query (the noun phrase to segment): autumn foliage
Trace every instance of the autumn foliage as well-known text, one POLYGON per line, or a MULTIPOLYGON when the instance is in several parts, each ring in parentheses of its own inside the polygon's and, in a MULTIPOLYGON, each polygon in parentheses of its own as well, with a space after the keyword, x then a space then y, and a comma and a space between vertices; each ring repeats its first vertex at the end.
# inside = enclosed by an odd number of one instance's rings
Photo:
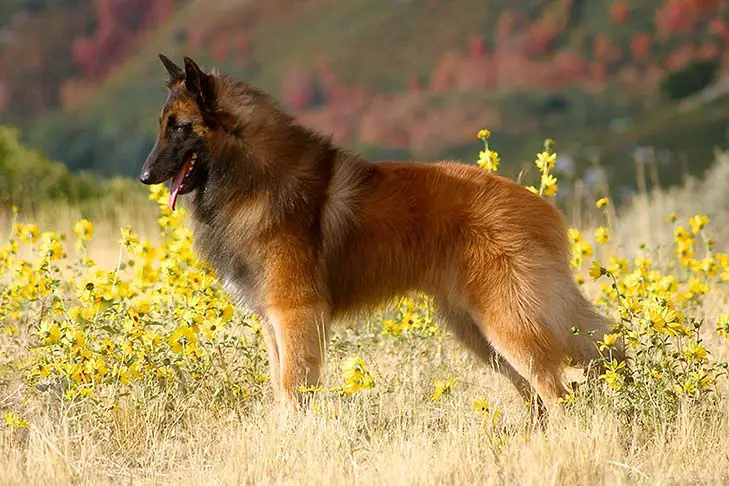
MULTIPOLYGON (((721 0, 653 0, 635 8, 629 0, 612 0, 603 6, 576 0, 542 0, 529 10, 515 5, 494 12, 481 30, 458 32, 459 42, 443 43, 422 62, 424 69, 398 72, 400 85, 384 87, 375 84, 355 82, 341 68, 341 59, 315 54, 287 64, 265 88, 276 93, 289 110, 343 143, 354 142, 405 150, 424 156, 435 155, 448 146, 467 142, 473 124, 487 124, 499 130, 504 118, 497 103, 475 103, 459 95, 496 96, 521 91, 553 93, 576 89, 594 93, 616 84, 626 95, 637 97, 654 91, 664 76, 697 61, 718 61, 723 72, 729 65, 729 23, 721 0), (602 15, 602 25, 592 30, 581 25, 586 16, 602 15), (435 97, 460 94, 446 106, 433 106, 435 97)), ((0 73, 0 114, 15 119, 29 119, 56 109, 82 105, 94 97, 95 90, 153 37, 157 29, 168 24, 188 3, 184 0, 97 0, 30 16, 13 15, 5 23, 18 41, 0 47, 0 65, 13 67, 0 73)), ((219 8, 211 8, 207 16, 187 19, 174 35, 179 48, 195 52, 220 67, 236 66, 247 73, 266 68, 252 62, 261 44, 259 33, 269 20, 309 15, 313 11, 333 8, 331 0, 278 0, 262 2, 228 2, 219 8)), ((456 7, 444 1, 414 0, 410 6, 438 16, 456 7)), ((479 1, 458 8, 486 8, 479 1)), ((417 34, 426 37, 439 35, 434 30, 417 34)), ((522 127, 532 126, 531 120, 524 120, 522 127)))

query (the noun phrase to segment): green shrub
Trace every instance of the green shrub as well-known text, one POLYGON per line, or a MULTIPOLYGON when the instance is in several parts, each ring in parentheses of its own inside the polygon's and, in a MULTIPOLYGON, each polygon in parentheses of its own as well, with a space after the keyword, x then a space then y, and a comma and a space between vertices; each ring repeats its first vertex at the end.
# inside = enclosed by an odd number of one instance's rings
POLYGON ((703 61, 695 61, 676 71, 670 73, 666 75, 661 83, 661 92, 670 100, 679 100, 687 97, 703 89, 712 83, 716 76, 719 66, 718 62, 714 60, 707 60, 703 61))
POLYGON ((85 172, 73 173, 63 164, 49 159, 44 155, 21 144, 19 131, 13 127, 0 126, 0 200, 6 205, 24 206, 32 210, 48 204, 63 201, 76 204, 91 201, 100 201, 106 198, 113 198, 117 201, 125 202, 129 197, 141 199, 145 193, 132 179, 102 179, 85 172))

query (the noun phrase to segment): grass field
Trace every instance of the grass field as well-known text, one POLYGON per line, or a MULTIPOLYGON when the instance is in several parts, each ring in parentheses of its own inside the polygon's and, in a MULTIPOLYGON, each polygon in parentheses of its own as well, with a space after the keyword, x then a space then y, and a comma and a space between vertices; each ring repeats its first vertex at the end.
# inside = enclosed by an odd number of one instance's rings
POLYGON ((723 199, 729 156, 720 154, 706 181, 692 181, 672 192, 641 193, 634 203, 615 211, 610 200, 580 208, 580 232, 571 232, 576 277, 601 310, 616 320, 616 332, 602 338, 609 372, 578 387, 565 400, 563 412, 538 425, 531 422, 529 409, 509 382, 458 345, 433 319, 429 303, 414 296, 354 327, 336 327, 330 348, 323 389, 315 392, 312 408, 284 426, 275 417, 266 375, 265 354, 256 317, 240 309, 234 311, 207 268, 193 257, 185 213, 165 211, 164 188, 155 188, 148 207, 90 214, 86 223, 76 209, 65 207, 29 218, 8 212, 2 222, 0 359, 0 484, 699 484, 729 483, 729 392, 723 363, 729 359, 727 219, 723 199), (632 358, 627 368, 609 362, 609 347, 617 338, 626 342, 632 358), (621 296, 609 285, 613 277, 621 296))

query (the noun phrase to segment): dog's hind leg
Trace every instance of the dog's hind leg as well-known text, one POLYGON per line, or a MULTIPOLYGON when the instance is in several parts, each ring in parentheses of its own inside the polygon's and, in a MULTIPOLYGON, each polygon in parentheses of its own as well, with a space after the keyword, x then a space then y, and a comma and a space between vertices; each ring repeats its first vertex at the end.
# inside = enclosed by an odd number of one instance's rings
POLYGON ((509 379, 524 400, 535 405, 538 415, 543 411, 541 402, 527 379, 517 372, 512 365, 500 356, 482 332, 478 325, 471 315, 469 311, 459 306, 451 304, 447 299, 439 298, 436 302, 438 317, 445 322, 455 337, 468 349, 497 372, 509 379))
POLYGON ((480 288, 474 294, 482 296, 473 311, 476 322, 496 351, 523 377, 528 380, 548 409, 558 408, 558 402, 567 392, 562 382, 567 357, 566 348, 569 338, 569 331, 564 317, 568 311, 564 306, 565 287, 556 275, 545 272, 546 278, 536 271, 530 274, 517 274, 510 268, 501 269, 492 266, 491 271, 499 283, 498 290, 480 288))

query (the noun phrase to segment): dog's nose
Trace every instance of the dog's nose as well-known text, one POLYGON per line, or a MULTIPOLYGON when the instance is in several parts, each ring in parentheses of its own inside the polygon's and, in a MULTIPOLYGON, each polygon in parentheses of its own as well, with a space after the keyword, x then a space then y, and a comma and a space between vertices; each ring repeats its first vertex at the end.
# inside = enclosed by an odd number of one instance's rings
POLYGON ((146 184, 150 184, 151 178, 151 174, 149 170, 147 170, 142 173, 139 179, 141 183, 146 184))

